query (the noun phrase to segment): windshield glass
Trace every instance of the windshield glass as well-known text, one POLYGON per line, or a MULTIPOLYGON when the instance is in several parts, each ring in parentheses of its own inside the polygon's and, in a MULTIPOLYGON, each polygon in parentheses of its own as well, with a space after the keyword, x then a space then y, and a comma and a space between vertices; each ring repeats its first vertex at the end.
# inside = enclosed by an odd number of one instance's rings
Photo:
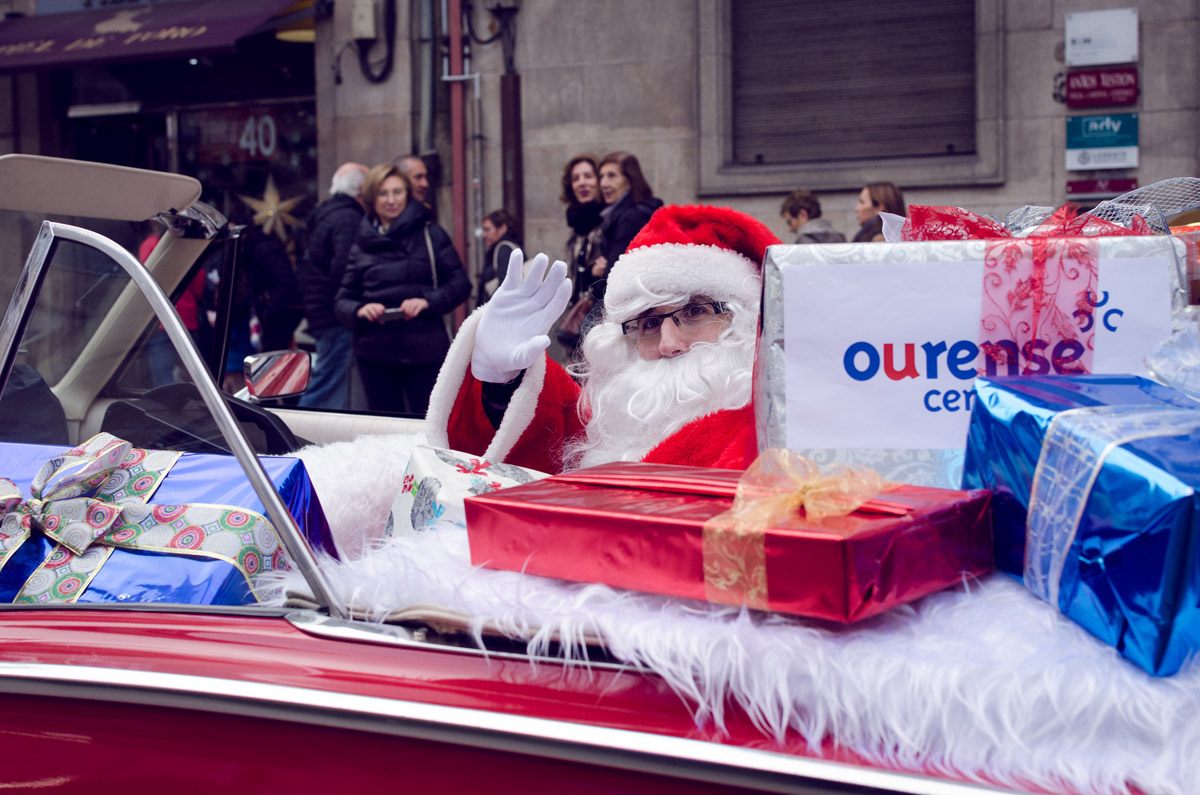
MULTIPOLYGON (((217 423, 141 289, 114 259, 88 244, 59 238, 52 247, 23 333, 16 343, 19 353, 0 401, 5 422, 0 425, 0 476, 12 480, 24 500, 5 521, 0 547, 0 603, 163 603, 232 606, 254 603, 261 592, 258 577, 289 565, 290 559, 240 463, 228 453, 217 423), (81 494, 105 502, 101 523, 94 507, 74 508, 66 498, 81 494)), ((174 297, 176 312, 182 315, 209 283, 207 242, 172 237, 149 258, 155 276, 174 297)), ((332 550, 327 523, 302 462, 295 458, 263 457, 262 462, 269 480, 312 544, 332 550)), ((37 233, 16 217, 0 227, 32 245, 37 233)), ((130 229, 122 243, 135 257, 140 243, 144 257, 153 246, 130 229)), ((10 294, 21 267, 5 261, 4 276, 10 294)), ((9 258, 16 243, 3 247, 9 258)))

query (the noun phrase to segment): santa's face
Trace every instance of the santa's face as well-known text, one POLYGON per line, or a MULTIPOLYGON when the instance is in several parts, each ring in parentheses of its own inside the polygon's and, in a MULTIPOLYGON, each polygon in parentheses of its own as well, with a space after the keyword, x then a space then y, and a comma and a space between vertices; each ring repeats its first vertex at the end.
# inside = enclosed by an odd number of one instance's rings
POLYGON ((740 408, 750 401, 758 306, 700 296, 646 295, 606 309, 606 319, 591 330, 583 342, 584 362, 573 370, 584 381, 580 408, 588 418, 584 436, 568 445, 565 458, 570 466, 585 466, 619 460, 639 460, 656 445, 693 419, 724 409, 740 408), (649 345, 652 334, 642 339, 622 331, 631 324, 644 329, 658 326, 658 345, 649 345), (708 309, 695 309, 695 304, 708 304, 708 309), (681 310, 691 307, 684 322, 681 310), (677 326, 673 318, 668 313, 682 320, 677 326), (624 321, 609 318, 630 318, 624 321))
POLYGON ((655 306, 639 314, 634 318, 621 323, 622 333, 633 341, 640 357, 645 360, 675 357, 684 354, 696 343, 715 343, 733 319, 725 303, 714 301, 706 296, 694 296, 685 303, 655 306))

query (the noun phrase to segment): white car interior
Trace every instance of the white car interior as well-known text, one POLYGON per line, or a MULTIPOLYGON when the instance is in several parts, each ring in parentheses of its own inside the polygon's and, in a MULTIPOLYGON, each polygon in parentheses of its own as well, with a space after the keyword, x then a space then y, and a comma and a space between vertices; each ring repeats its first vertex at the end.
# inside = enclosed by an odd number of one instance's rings
MULTIPOLYGON (((200 203, 201 184, 192 177, 104 164, 28 155, 0 155, 0 184, 23 186, 0 197, 0 209, 37 215, 66 216, 119 221, 143 221, 154 218, 199 220, 193 226, 209 228, 201 232, 185 234, 180 224, 170 224, 144 265, 167 296, 174 295, 212 241, 212 226, 225 223, 220 214, 200 203)), ((64 374, 47 382, 64 409, 72 444, 98 432, 114 399, 101 395, 146 330, 153 313, 133 283, 125 284, 64 374)), ((298 438, 315 443, 347 441, 361 435, 410 433, 421 429, 423 421, 412 419, 261 406, 281 420, 298 438)))

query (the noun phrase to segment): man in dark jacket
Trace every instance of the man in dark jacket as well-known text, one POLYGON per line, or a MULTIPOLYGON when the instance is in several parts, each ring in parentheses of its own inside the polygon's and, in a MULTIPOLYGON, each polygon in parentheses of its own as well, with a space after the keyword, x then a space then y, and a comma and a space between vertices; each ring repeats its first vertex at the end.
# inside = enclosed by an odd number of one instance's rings
POLYGON ((409 180, 412 186, 412 198, 419 202, 431 205, 429 194, 430 185, 428 168, 423 158, 417 155, 404 155, 396 158, 393 162, 409 180))
POLYGON ((353 333, 338 321, 334 313, 334 299, 340 286, 348 257, 364 213, 361 197, 361 190, 367 167, 349 161, 339 167, 333 176, 329 199, 316 208, 309 219, 309 246, 299 269, 309 333, 315 338, 317 356, 308 389, 299 402, 302 407, 343 410, 349 407, 349 374, 352 361, 353 333))

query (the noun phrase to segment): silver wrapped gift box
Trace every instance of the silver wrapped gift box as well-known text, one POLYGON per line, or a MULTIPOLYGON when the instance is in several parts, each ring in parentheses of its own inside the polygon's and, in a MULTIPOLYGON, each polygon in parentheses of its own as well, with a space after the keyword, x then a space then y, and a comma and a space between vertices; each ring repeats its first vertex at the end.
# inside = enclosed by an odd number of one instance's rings
MULTIPOLYGON (((959 486, 975 374, 1003 375, 1054 371, 1060 361, 1072 362, 1061 371, 1146 373, 1144 358, 1170 332, 1171 316, 1186 304, 1182 275, 1183 245, 1168 236, 1079 238, 1051 240, 961 241, 771 246, 764 261, 763 333, 755 380, 759 448, 785 447, 805 453, 821 464, 868 465, 893 481, 952 488, 959 486), (980 344, 1009 345, 1015 353, 1027 348, 1001 338, 1021 335, 982 324, 994 301, 1005 303, 1015 329, 1021 313, 1030 313, 1029 279, 1000 284, 1005 277, 1004 246, 1011 254, 1043 259, 1038 284, 1048 290, 1058 272, 1079 276, 1075 257, 1089 257, 1095 265, 1084 314, 1060 330, 1069 336, 1086 327, 1091 336, 1077 350, 1036 344, 1028 357, 985 364, 980 344), (999 275, 985 288, 984 277, 994 269, 999 275), (1063 349, 1066 358, 1051 358, 1063 349)), ((1043 327, 1050 330, 1052 318, 1042 311, 1043 327)))

